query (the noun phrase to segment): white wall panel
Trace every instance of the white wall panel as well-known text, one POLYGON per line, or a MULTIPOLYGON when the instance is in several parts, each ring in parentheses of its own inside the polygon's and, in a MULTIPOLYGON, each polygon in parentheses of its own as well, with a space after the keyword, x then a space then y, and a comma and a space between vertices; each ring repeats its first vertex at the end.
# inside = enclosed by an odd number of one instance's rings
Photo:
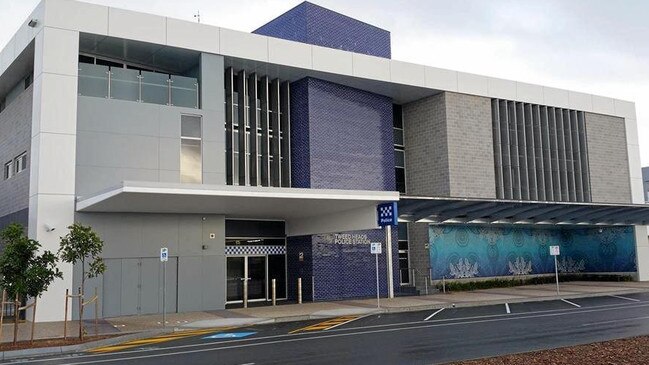
POLYGON ((329 48, 316 46, 312 46, 312 65, 314 70, 339 74, 346 75, 353 75, 353 60, 351 52, 341 52, 341 51, 329 48))
POLYGON ((614 99, 615 112, 617 116, 621 116, 625 118, 636 119, 636 114, 635 105, 633 102, 616 99, 614 99))
POLYGON ((153 43, 166 44, 166 18, 155 15, 130 11, 114 8, 109 8, 109 20, 108 35, 110 36, 130 39, 153 43))
POLYGON ((393 60, 390 64, 391 64, 391 78, 392 82, 397 83, 408 85, 419 86, 421 87, 425 86, 425 67, 422 65, 393 60))
POLYGON ((248 33, 222 28, 220 31, 220 53, 223 55, 249 59, 268 62, 268 37, 248 33))
POLYGON ((516 82, 509 80, 494 78, 488 78, 488 91, 491 96, 497 98, 512 100, 517 100, 517 91, 516 82))
POLYGON ((188 49, 196 50, 209 53, 219 53, 220 49, 219 45, 220 29, 216 27, 188 21, 179 20, 171 18, 167 18, 167 45, 188 49))
POLYGON ((353 56, 353 72, 354 76, 364 78, 386 81, 390 81, 390 60, 383 58, 354 53, 353 56))
POLYGON ((580 93, 582 92, 569 91, 568 96, 569 94, 569 100, 570 108, 578 110, 587 111, 591 111, 593 108, 592 97, 590 94, 580 93))
POLYGON ((108 7, 89 3, 66 0, 50 0, 46 2, 45 21, 45 25, 52 27, 76 30, 82 32, 104 35, 108 35, 108 22, 109 14, 108 7))
POLYGON ((458 88, 458 72, 456 71, 431 67, 425 67, 425 87, 441 90, 452 91, 457 92, 458 88))
POLYGON ((476 95, 481 96, 489 96, 489 77, 474 74, 464 73, 458 73, 458 92, 463 93, 476 95))
POLYGON ((593 105, 592 112, 609 115, 615 115, 615 108, 614 101, 612 98, 595 95, 592 95, 592 107, 593 105))
POLYGON ((303 43, 296 42, 270 37, 268 39, 268 61, 271 63, 286 65, 306 69, 312 69, 312 59, 311 46, 303 43))
POLYGON ((629 118, 625 118, 625 122, 626 138, 628 144, 631 145, 639 145, 638 128, 636 119, 629 118))
POLYGON ((543 96, 543 87, 538 85, 520 82, 516 82, 516 100, 524 101, 526 102, 543 105, 544 101, 543 96))
POLYGON ((569 96, 568 92, 569 91, 550 87, 543 86, 543 97, 544 99, 543 104, 548 106, 568 108, 570 107, 569 96))
POLYGON ((77 77, 78 73, 79 33, 74 31, 45 27, 36 37, 35 57, 34 66, 34 78, 36 78, 43 72, 77 77))

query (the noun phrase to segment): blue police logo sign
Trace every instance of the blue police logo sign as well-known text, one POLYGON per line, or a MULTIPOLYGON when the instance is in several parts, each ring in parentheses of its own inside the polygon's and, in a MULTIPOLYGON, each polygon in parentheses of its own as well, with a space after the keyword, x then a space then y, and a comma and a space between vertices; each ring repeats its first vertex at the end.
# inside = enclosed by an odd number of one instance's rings
POLYGON ((377 211, 378 225, 381 227, 390 226, 397 226, 398 222, 397 203, 395 202, 391 202, 389 203, 384 203, 377 205, 377 211))

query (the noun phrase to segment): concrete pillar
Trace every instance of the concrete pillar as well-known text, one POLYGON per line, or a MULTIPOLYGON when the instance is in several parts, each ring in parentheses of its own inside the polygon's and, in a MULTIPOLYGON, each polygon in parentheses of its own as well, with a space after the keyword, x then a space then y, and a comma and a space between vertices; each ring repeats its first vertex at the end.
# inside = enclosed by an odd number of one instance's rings
MULTIPOLYGON (((44 250, 57 251, 59 247, 60 237, 67 233, 66 227, 74 222, 75 202, 76 130, 77 112, 77 86, 79 32, 47 27, 43 28, 35 37, 34 82, 30 169, 29 227, 28 232, 29 237, 40 242, 44 250)), ((66 288, 72 289, 72 264, 62 264, 58 266, 65 277, 61 280, 56 280, 39 301, 36 321, 57 321, 64 319, 64 296, 66 288)))

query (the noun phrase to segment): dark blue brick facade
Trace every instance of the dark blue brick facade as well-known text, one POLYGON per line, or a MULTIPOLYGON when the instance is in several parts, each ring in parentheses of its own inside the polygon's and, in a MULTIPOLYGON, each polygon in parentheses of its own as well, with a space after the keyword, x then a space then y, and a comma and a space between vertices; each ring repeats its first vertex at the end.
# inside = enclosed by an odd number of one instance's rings
POLYGON ((330 189, 377 190, 395 191, 392 115, 392 100, 387 97, 313 78, 306 78, 291 84, 291 139, 292 187, 330 189))
MULTIPOLYGON (((287 244, 288 282, 288 300, 297 300, 297 278, 302 277, 303 301, 321 301, 376 297, 376 284, 375 257, 370 252, 370 246, 366 244, 349 244, 332 242, 331 235, 316 235, 312 236, 289 237, 287 244), (303 252, 304 260, 299 262, 299 252, 303 252)), ((387 297, 386 249, 384 244, 383 252, 379 257, 379 281, 381 297, 387 297)), ((366 236, 371 242, 385 242, 385 235, 383 230, 368 230, 364 231, 344 232, 340 235, 366 236)), ((398 259, 397 244, 397 234, 393 231, 392 240, 393 244, 394 284, 395 292, 399 292, 398 271, 398 259)))
MULTIPOLYGON (((313 78, 306 78, 291 84, 291 141, 292 187, 326 189, 395 190, 392 114, 392 100, 387 97, 313 78)), ((385 242, 385 233, 381 229, 341 233, 366 238, 366 242, 353 244, 332 242, 329 235, 290 237, 287 242, 287 252, 289 299, 295 300, 297 296, 297 278, 302 277, 303 301, 314 300, 334 300, 376 296, 375 259, 370 253, 368 242, 385 242), (303 252, 303 261, 299 261, 299 252, 303 252)), ((395 291, 398 291, 398 247, 396 229, 392 236, 394 281, 395 291)), ((385 253, 379 256, 381 295, 387 296, 386 259, 385 253)))
POLYGON ((387 58, 391 58, 391 47, 390 32, 308 2, 304 2, 276 18, 253 32, 259 34, 315 45, 387 58))

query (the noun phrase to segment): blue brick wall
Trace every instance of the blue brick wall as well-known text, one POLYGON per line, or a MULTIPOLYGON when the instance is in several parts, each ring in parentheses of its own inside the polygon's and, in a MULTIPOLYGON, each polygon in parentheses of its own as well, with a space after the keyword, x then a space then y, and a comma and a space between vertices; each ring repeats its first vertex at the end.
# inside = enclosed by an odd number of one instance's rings
MULTIPOLYGON (((297 278, 302 277, 303 301, 321 301, 376 297, 376 284, 375 257, 370 252, 370 246, 366 244, 339 244, 326 239, 326 235, 288 237, 287 248, 288 282, 288 300, 297 300, 297 278), (303 252, 305 261, 299 262, 299 252, 303 252), (312 291, 312 282, 314 286, 312 291)), ((379 269, 380 291, 381 297, 387 297, 386 249, 383 244, 383 252, 379 257, 379 269)), ((393 261, 394 283, 395 292, 399 292, 398 271, 398 252, 397 235, 394 231, 392 236, 393 248, 393 261)), ((345 232, 341 234, 366 235, 371 242, 385 242, 385 233, 381 230, 367 230, 363 231, 345 232)))
POLYGON ((345 86, 313 78, 306 78, 291 84, 291 110, 292 186, 297 187, 325 189, 395 190, 392 114, 392 102, 390 98, 345 86))
POLYGON ((294 8, 281 15, 253 32, 259 34, 326 47, 338 49, 380 57, 391 58, 391 45, 390 32, 311 3, 303 2, 294 8))

